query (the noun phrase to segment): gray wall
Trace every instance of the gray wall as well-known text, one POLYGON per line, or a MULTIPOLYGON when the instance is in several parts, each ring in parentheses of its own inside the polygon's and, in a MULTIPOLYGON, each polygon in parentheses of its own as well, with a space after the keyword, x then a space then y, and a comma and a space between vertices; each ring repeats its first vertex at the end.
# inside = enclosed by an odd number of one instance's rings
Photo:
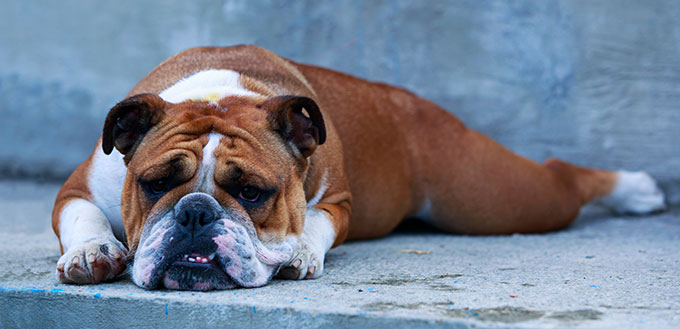
POLYGON ((0 171, 4 176, 65 177, 92 149, 108 109, 122 98, 141 77, 165 58, 185 48, 202 45, 258 44, 294 60, 326 66, 373 80, 381 80, 406 87, 450 110, 472 127, 481 130, 517 152, 540 161, 552 155, 581 164, 609 168, 646 169, 661 180, 665 189, 678 200, 680 156, 680 110, 680 2, 623 0, 599 1, 284 1, 46 1, 0 1, 0 139, 0 171))

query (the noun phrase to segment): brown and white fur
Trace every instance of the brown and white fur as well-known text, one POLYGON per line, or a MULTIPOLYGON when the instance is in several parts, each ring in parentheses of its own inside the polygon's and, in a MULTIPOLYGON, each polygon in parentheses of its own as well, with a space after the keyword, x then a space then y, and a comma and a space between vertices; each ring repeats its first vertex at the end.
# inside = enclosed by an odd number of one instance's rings
POLYGON ((56 267, 60 281, 82 284, 111 280, 128 268, 134 282, 141 287, 201 290, 264 286, 274 274, 291 279, 318 278, 323 272, 325 252, 347 240, 382 237, 394 229, 404 217, 417 216, 448 232, 468 234, 499 234, 544 232, 563 228, 574 221, 582 205, 597 199, 619 212, 641 214, 664 209, 664 197, 652 178, 642 172, 609 171, 583 168, 553 158, 541 164, 517 155, 478 132, 466 128, 458 119, 433 103, 403 89, 280 58, 269 51, 253 46, 239 46, 224 48, 197 48, 184 51, 159 65, 133 88, 128 97, 110 111, 102 136, 91 156, 77 168, 60 190, 53 212, 53 227, 60 241, 63 254, 56 267))

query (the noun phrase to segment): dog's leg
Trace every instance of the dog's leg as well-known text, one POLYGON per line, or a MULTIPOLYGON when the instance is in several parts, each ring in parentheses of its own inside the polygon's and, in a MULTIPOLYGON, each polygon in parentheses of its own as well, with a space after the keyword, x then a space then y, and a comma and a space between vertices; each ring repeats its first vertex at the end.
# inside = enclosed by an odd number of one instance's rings
MULTIPOLYGON (((422 204, 431 204, 430 212, 432 224, 449 231, 476 234, 497 234, 543 232, 559 229, 568 225, 578 216, 581 206, 591 201, 599 200, 619 212, 642 214, 664 209, 664 197, 654 181, 645 173, 615 172, 579 167, 560 160, 552 159, 542 165, 513 153, 487 137, 472 130, 457 135, 461 148, 449 152, 451 159, 446 159, 450 166, 429 166, 430 173, 438 175, 428 177, 429 184, 425 190, 426 198, 422 204), (451 186, 446 186, 444 182, 450 182, 451 186)), ((438 154, 446 154, 446 150, 438 154)))
POLYGON ((89 159, 75 171, 63 186, 57 197, 52 217, 53 228, 60 241, 62 254, 57 264, 56 274, 60 281, 66 283, 86 284, 100 282, 112 279, 122 272, 126 266, 127 249, 114 235, 109 221, 104 213, 99 207, 89 200, 90 196, 86 183, 86 169, 89 165, 89 159))
POLYGON ((615 213, 641 215, 665 209, 664 195, 657 185, 653 178, 644 172, 610 171, 579 167, 557 159, 550 159, 543 164, 558 174, 568 185, 571 180, 575 185, 581 200, 581 205, 593 201, 597 201, 612 209, 615 213))
POLYGON ((60 224, 58 231, 63 253, 57 264, 57 275, 60 281, 67 283, 87 284, 100 282, 114 278, 124 270, 127 251, 123 244, 115 238, 109 222, 100 209, 89 201, 82 199, 70 199, 64 206, 58 215, 60 224))
POLYGON ((323 274, 325 255, 331 248, 338 245, 343 242, 347 234, 349 218, 349 202, 345 201, 338 204, 328 203, 320 203, 307 208, 305 222, 303 231, 299 238, 298 246, 294 256, 279 273, 279 277, 290 279, 314 279, 319 277, 323 274))

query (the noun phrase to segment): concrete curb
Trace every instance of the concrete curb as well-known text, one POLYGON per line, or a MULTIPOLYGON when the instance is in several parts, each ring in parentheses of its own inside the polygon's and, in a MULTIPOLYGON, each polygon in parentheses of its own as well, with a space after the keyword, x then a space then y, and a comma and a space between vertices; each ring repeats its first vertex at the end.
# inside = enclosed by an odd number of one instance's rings
POLYGON ((58 243, 49 226, 49 211, 58 186, 19 182, 0 182, 0 227, 0 312, 0 327, 242 327, 425 328, 677 328, 680 323, 680 261, 680 208, 660 215, 632 218, 612 217, 598 208, 588 208, 577 222, 568 229, 550 234, 479 237, 442 234, 424 229, 401 231, 383 239, 347 243, 331 251, 327 257, 325 275, 317 280, 291 281, 276 280, 262 288, 207 292, 147 291, 134 286, 128 279, 92 286, 63 285, 55 279, 54 271, 59 255, 58 243))

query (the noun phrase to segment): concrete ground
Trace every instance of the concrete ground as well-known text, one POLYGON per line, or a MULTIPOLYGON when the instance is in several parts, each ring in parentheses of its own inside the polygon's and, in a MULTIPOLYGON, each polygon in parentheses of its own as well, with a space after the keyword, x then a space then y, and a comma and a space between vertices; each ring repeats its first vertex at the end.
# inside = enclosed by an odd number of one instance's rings
POLYGON ((88 286, 63 285, 55 279, 54 270, 59 254, 58 243, 51 230, 49 216, 58 185, 5 181, 0 185, 0 327, 240 327, 361 327, 384 328, 406 327, 501 328, 680 328, 680 209, 676 207, 667 213, 645 217, 613 217, 600 208, 590 207, 570 229, 548 234, 478 237, 443 234, 420 227, 409 226, 385 239, 347 243, 331 251, 326 260, 326 274, 316 281, 274 281, 264 288, 209 292, 144 291, 126 279, 112 283, 88 286))

